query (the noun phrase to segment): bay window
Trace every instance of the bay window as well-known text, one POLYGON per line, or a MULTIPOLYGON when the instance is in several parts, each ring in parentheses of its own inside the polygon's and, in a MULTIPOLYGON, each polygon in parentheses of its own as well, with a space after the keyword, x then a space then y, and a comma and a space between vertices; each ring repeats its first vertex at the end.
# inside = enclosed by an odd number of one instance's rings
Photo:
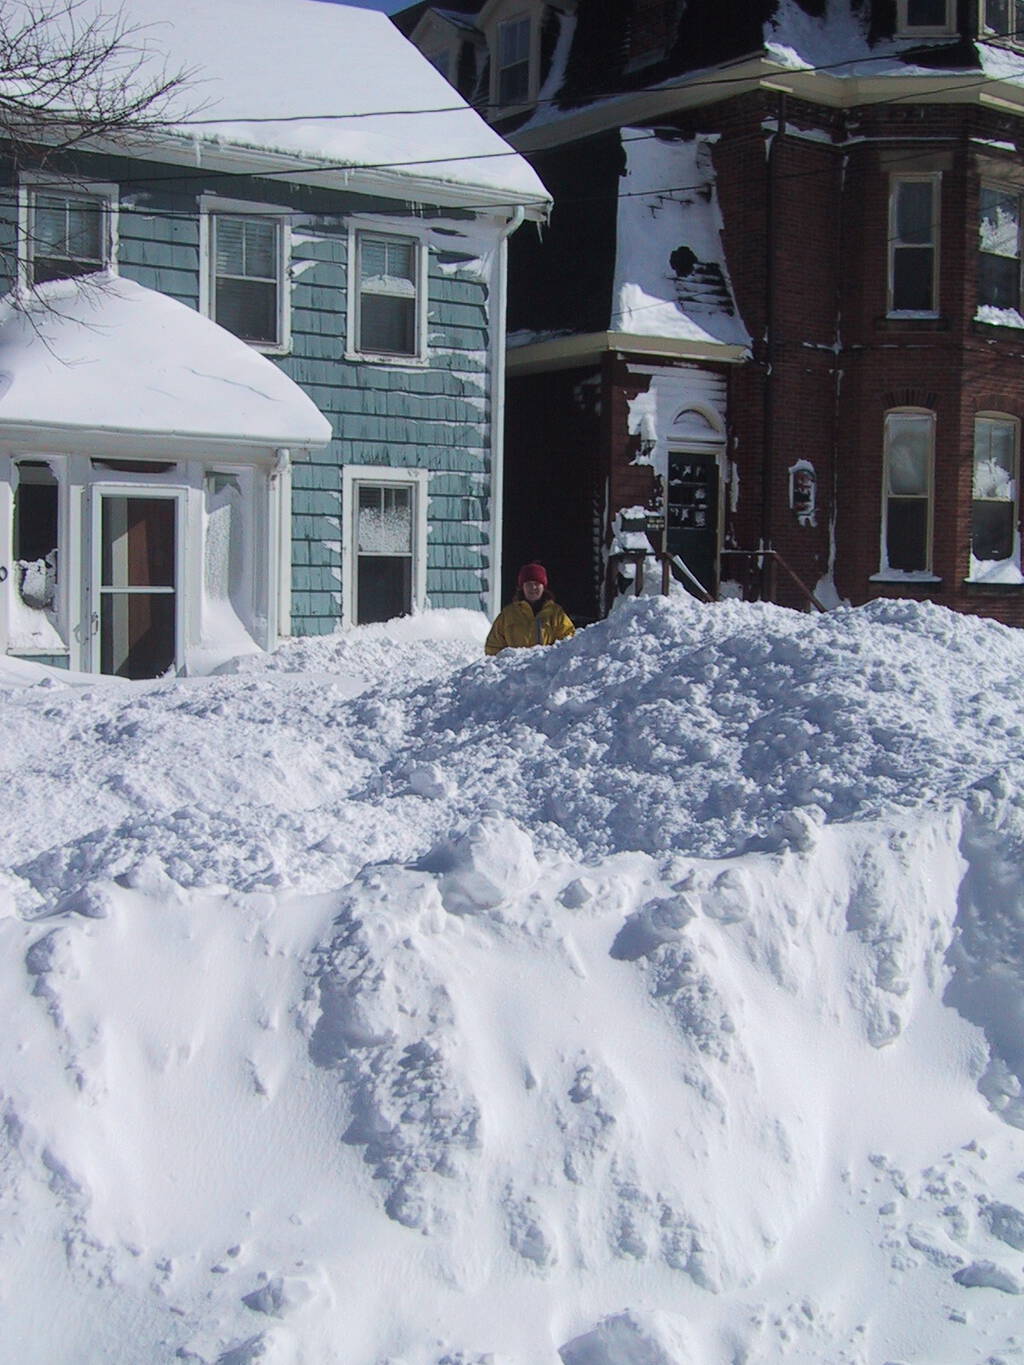
POLYGON ((931 412, 894 411, 885 415, 884 452, 882 572, 919 574, 930 572, 935 418, 931 412))

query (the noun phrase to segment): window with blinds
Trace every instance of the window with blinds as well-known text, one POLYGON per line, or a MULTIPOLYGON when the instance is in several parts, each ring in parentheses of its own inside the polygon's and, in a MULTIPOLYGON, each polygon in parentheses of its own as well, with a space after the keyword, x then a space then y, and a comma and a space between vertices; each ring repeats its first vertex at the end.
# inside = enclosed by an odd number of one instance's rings
POLYGON ((417 356, 420 348, 418 319, 420 296, 419 265, 419 244, 415 239, 360 233, 357 238, 359 303, 357 348, 362 353, 378 355, 417 356))
POLYGON ((282 344, 283 278, 282 225, 278 219, 264 217, 218 214, 211 215, 212 315, 216 322, 243 340, 256 345, 276 346, 282 344))
POLYGON ((102 271, 110 264, 109 201, 97 195, 37 191, 30 193, 27 249, 29 284, 40 284, 50 280, 70 278, 102 271))

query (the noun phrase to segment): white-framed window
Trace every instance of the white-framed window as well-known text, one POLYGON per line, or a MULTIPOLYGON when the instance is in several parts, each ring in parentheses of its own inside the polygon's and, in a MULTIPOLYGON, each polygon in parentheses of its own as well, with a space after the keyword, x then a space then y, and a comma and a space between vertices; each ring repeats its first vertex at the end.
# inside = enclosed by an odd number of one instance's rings
POLYGON ((370 624, 413 613, 425 607, 428 471, 379 466, 346 466, 343 471, 343 503, 345 532, 343 543, 344 620, 351 625, 370 624))
POLYGON ((1019 310, 1021 301, 1021 204, 1019 191, 1010 188, 983 184, 980 190, 979 215, 979 243, 977 297, 978 305, 1005 310, 1019 310))
POLYGON ((1016 554, 1018 525, 1018 484, 1020 425, 1016 419, 999 415, 980 415, 975 417, 971 515, 971 560, 986 563, 1011 560, 1016 554))
POLYGON ((354 225, 350 237, 348 355, 355 357, 406 362, 421 362, 425 359, 427 252, 425 241, 420 237, 376 225, 354 225))
POLYGON ((290 244, 288 222, 281 211, 266 210, 262 205, 227 204, 207 199, 201 205, 201 249, 204 265, 201 273, 200 310, 227 330, 263 352, 282 353, 290 346, 290 293, 288 271, 290 244))
POLYGON ((889 312, 893 314, 934 316, 937 312, 938 284, 939 193, 940 178, 936 173, 893 177, 890 186, 889 244, 889 312))
POLYGON ((950 34, 955 31, 955 0, 898 0, 898 31, 908 36, 938 36, 950 34))
POLYGON ((1024 0, 981 0, 980 33, 983 38, 995 38, 1015 44, 1024 44, 1024 0))
POLYGON ((893 410, 885 415, 884 444, 881 575, 929 575, 932 567, 932 542, 935 421, 934 413, 922 410, 893 410))
POLYGON ((498 23, 496 30, 495 73, 494 102, 503 109, 522 105, 528 102, 531 96, 531 69, 532 23, 529 14, 520 14, 498 23))
POLYGON ((22 282, 27 287, 116 268, 116 230, 118 191, 115 185, 79 187, 71 182, 30 177, 20 185, 19 254, 22 282))

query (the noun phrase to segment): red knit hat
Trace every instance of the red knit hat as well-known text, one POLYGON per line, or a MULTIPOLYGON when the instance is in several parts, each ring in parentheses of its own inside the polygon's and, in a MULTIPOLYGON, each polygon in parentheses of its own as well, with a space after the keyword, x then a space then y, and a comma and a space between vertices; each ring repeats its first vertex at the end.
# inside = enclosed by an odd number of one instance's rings
POLYGON ((548 576, 545 567, 538 563, 528 563, 520 568, 517 578, 517 585, 521 588, 527 580, 541 583, 544 587, 548 587, 548 576))

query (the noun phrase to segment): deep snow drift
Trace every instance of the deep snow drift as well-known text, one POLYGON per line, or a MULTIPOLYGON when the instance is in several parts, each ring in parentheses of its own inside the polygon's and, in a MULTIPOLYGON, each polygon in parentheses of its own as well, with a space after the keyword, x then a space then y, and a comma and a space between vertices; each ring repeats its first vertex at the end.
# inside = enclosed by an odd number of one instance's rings
POLYGON ((610 620, 553 649, 481 658, 484 618, 451 612, 291 645, 213 678, 126 685, 0 662, 0 753, 8 810, 0 835, 0 1113, 0 1361, 29 1365, 175 1361, 323 1365, 994 1365, 1024 1358, 1024 634, 927 606, 887 603, 815 617, 733 602, 707 607, 655 599, 628 603, 610 620))

